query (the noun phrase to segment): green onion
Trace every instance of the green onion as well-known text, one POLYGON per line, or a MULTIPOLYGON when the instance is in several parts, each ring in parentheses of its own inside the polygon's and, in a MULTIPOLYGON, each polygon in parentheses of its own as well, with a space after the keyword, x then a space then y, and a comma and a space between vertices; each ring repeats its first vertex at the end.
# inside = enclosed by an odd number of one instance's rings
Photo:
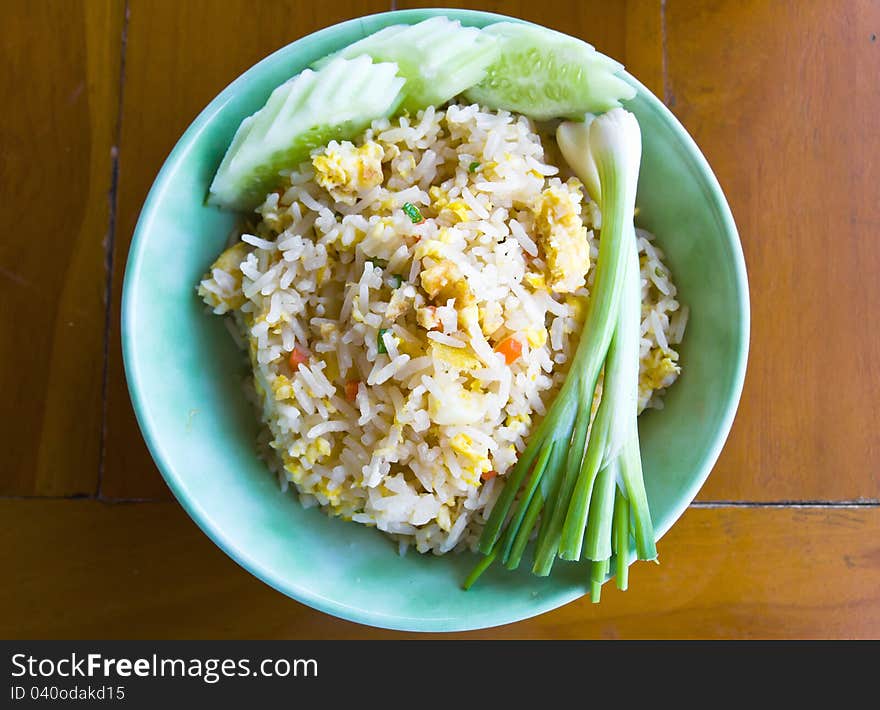
POLYGON ((476 161, 469 164, 468 171, 470 173, 474 173, 480 167, 481 163, 476 161))
POLYGON ((400 288, 402 284, 403 280, 402 275, 398 274, 393 274, 391 277, 391 281, 394 288, 400 288))
POLYGON ((617 323, 605 364, 602 395, 585 455, 576 480, 565 515, 560 544, 560 556, 569 560, 579 560, 593 486, 600 468, 608 465, 616 458, 629 434, 630 428, 636 426, 635 417, 637 412, 641 310, 641 286, 634 230, 630 227, 626 243, 628 254, 623 293, 617 323))
POLYGON ((377 342, 378 352, 381 354, 387 354, 387 348, 384 341, 384 335, 391 330, 388 328, 383 328, 378 330, 377 342))
MULTIPOLYGON (((591 335, 580 340, 566 383, 576 371, 580 382, 577 394, 581 408, 591 408, 598 378, 612 345, 612 336, 618 325, 621 302, 631 253, 635 254, 632 221, 641 149, 640 133, 635 117, 622 109, 614 109, 586 124, 562 123, 557 132, 559 146, 564 156, 599 204, 603 219, 595 279, 583 331, 591 335)), ((583 431, 588 423, 585 416, 580 417, 559 491, 559 503, 555 506, 544 539, 538 544, 533 571, 540 575, 548 574, 559 548, 563 527, 576 484, 584 475, 584 466, 606 453, 609 422, 617 403, 609 396, 605 414, 598 427, 594 424, 585 453, 583 431)), ((581 485, 580 502, 584 503, 584 488, 588 493, 592 483, 589 476, 581 485)), ((578 546, 571 539, 567 549, 572 550, 578 546)), ((578 559, 574 553, 562 555, 568 559, 578 559)))
POLYGON ((637 475, 631 455, 624 463, 624 443, 637 438, 635 399, 632 395, 632 372, 638 377, 638 340, 633 358, 631 306, 621 315, 625 291, 631 304, 631 264, 638 261, 632 224, 641 150, 641 138, 636 117, 622 109, 615 109, 579 124, 563 123, 556 134, 562 154, 599 205, 603 221, 596 272, 583 331, 590 335, 581 339, 562 388, 511 473, 484 528, 477 548, 487 556, 469 578, 471 585, 501 550, 502 560, 509 569, 517 566, 539 516, 541 520, 532 572, 541 575, 548 575, 557 555, 578 560, 584 532, 593 561, 590 588, 595 601, 610 570, 613 521, 618 477, 626 482, 626 466, 637 497, 640 467, 637 475), (606 379, 596 420, 591 427, 590 413, 599 375, 604 366, 606 379), (520 490, 535 463, 524 490, 520 490), (559 549, 565 527, 565 545, 559 549))
POLYGON ((624 592, 628 586, 628 561, 630 549, 629 516, 629 502, 619 487, 616 491, 612 524, 612 551, 615 557, 615 574, 617 588, 624 592))
POLYGON ((465 580, 462 586, 464 590, 468 590, 485 571, 489 568, 494 561, 497 555, 497 549, 485 557, 478 563, 465 580))
POLYGON ((593 493, 590 500, 589 518, 586 529, 584 544, 584 556, 594 561, 608 561, 611 556, 611 533, 616 479, 619 473, 619 461, 615 458, 610 465, 601 469, 595 481, 593 493))
POLYGON ((417 207, 409 202, 404 203, 402 208, 403 210, 414 224, 419 224, 425 221, 425 219, 417 207))
POLYGON ((604 560, 591 562, 591 577, 590 581, 591 599, 592 603, 600 603, 601 591, 602 586, 606 580, 610 567, 609 560, 604 560))
POLYGON ((637 427, 634 427, 620 454, 620 473, 630 504, 632 520, 631 524, 634 534, 638 559, 643 560, 657 560, 656 539, 644 484, 637 427))
MULTIPOLYGON (((501 542, 502 562, 508 564, 510 560, 510 555, 520 529, 530 507, 533 507, 532 502, 546 468, 553 449, 553 443, 551 440, 542 450, 533 471, 528 485, 524 491, 508 527, 505 535, 501 542)), ((534 507, 538 506, 537 502, 534 507)))

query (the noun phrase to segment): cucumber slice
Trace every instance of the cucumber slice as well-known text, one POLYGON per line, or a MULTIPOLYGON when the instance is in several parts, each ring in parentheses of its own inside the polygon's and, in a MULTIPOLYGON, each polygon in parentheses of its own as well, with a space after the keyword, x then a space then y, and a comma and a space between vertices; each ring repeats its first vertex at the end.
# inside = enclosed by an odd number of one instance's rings
POLYGON ((583 119, 585 113, 601 113, 620 105, 620 101, 634 98, 636 90, 616 74, 623 68, 621 64, 595 50, 591 45, 564 34, 546 28, 516 23, 502 22, 485 27, 483 32, 499 41, 499 58, 488 68, 486 77, 463 94, 467 100, 492 109, 505 109, 521 113, 538 120, 557 118, 583 119))
POLYGON ((460 22, 437 16, 413 25, 391 25, 345 48, 336 54, 318 61, 312 66, 322 66, 335 57, 353 58, 365 54, 380 62, 393 62, 397 64, 399 75, 406 79, 402 108, 413 113, 430 105, 439 106, 483 79, 489 66, 498 60, 497 40, 475 28, 463 27, 460 22))
POLYGON ((334 59, 341 56, 350 59, 365 54, 372 57, 372 51, 379 47, 387 46, 392 37, 407 29, 407 25, 400 24, 389 26, 369 35, 337 52, 326 56, 316 61, 310 66, 314 69, 320 69, 334 59))
POLYGON ((216 173, 209 190, 208 202, 228 209, 251 210, 261 204, 267 194, 281 184, 280 170, 295 168, 312 150, 333 140, 351 139, 368 127, 373 120, 391 115, 399 106, 404 80, 397 76, 397 65, 389 63, 373 63, 367 55, 356 59, 335 58, 318 71, 307 69, 274 90, 261 110, 242 121, 216 173))

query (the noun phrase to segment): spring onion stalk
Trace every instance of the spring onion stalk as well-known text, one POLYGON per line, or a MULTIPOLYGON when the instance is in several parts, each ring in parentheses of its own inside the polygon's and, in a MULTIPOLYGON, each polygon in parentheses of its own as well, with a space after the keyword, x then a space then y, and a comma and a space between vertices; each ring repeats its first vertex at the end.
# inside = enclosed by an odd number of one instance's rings
POLYGON ((516 569, 520 562, 527 544, 530 539, 539 515, 543 512, 545 522, 552 510, 552 506, 555 500, 562 460, 566 453, 564 447, 556 444, 548 464, 547 474, 542 478, 541 488, 530 502, 522 524, 517 531, 510 556, 504 562, 509 569, 516 569))
POLYGON ((593 494, 591 498, 588 520, 584 540, 584 557, 595 561, 608 560, 611 556, 611 533, 616 482, 619 472, 619 460, 615 459, 610 465, 601 469, 595 481, 593 494))
POLYGON ((615 496, 614 511, 612 523, 612 550, 615 557, 615 575, 617 588, 624 592, 628 586, 628 576, 630 545, 629 520, 629 509, 630 505, 623 491, 617 486, 615 496))
POLYGON ((641 307, 641 288, 640 271, 634 229, 630 226, 625 246, 628 253, 623 295, 617 324, 605 363, 602 395, 593 425, 586 453, 571 495, 561 534, 560 555, 563 559, 579 560, 594 483, 599 470, 616 459, 637 420, 641 307))
MULTIPOLYGON (((641 136, 635 116, 620 107, 594 118, 588 115, 583 123, 563 122, 557 132, 557 140, 563 156, 599 205, 603 219, 598 257, 583 332, 590 335, 580 340, 566 380, 544 419, 531 436, 529 444, 512 470, 481 535, 478 548, 485 555, 495 555, 503 532, 502 547, 509 565, 517 564, 539 514, 543 511, 533 572, 542 575, 548 574, 558 551, 563 526, 589 441, 594 436, 590 431, 590 412, 599 375, 604 365, 618 321, 630 251, 635 249, 632 230, 641 148, 641 136), (528 486, 535 491, 527 500, 524 491, 514 509, 514 502, 534 462, 542 463, 544 467, 537 476, 533 473, 528 486), (556 455, 544 456, 549 441, 556 455)), ((605 430, 603 440, 594 445, 605 459, 609 434, 605 430)), ((478 576, 487 566, 484 559, 474 571, 478 576)), ((617 476, 609 473, 612 494, 617 476)), ((609 508, 607 526, 610 538, 611 512, 609 508)), ((618 468, 615 458, 610 467, 615 473, 618 468)))
POLYGON ((637 558, 641 560, 657 560, 657 554, 654 529, 650 512, 644 484, 637 425, 631 433, 619 456, 620 468, 620 478, 630 502, 631 514, 631 525, 636 543, 637 558))
POLYGON ((497 555, 497 550, 494 550, 482 559, 474 568, 465 580, 462 587, 467 591, 485 571, 485 570, 489 568, 494 561, 497 555))
MULTIPOLYGON (((631 251, 637 260, 632 227, 641 154, 641 138, 638 123, 634 116, 623 109, 614 109, 596 118, 579 123, 565 122, 557 129, 557 140, 564 158, 582 180, 591 196, 599 204, 602 215, 602 229, 594 282, 583 331, 590 336, 581 340, 571 367, 578 374, 580 406, 590 411, 599 375, 609 353, 613 334, 618 325, 620 308, 631 251)), ((559 550, 564 523, 576 483, 581 476, 584 449, 583 442, 578 450, 573 445, 560 486, 559 495, 546 534, 538 544, 533 572, 539 575, 547 575, 559 550)), ((606 459, 610 423, 617 418, 618 404, 610 395, 599 427, 595 423, 589 437, 588 449, 606 459)), ((573 444, 582 442, 582 435, 588 424, 588 418, 579 416, 573 444)), ((579 544, 570 539, 566 559, 579 559, 579 544)))
POLYGON ((610 567, 610 563, 608 559, 593 562, 591 565, 590 585, 591 601, 594 603, 599 603, 601 596, 601 588, 607 578, 610 567))
POLYGON ((502 562, 507 563, 518 531, 522 524, 528 509, 531 505, 548 463, 555 444, 551 441, 545 445, 541 452, 534 468, 528 484, 524 490, 517 507, 501 541, 502 562))
POLYGON ((540 494, 530 501, 523 523, 516 532, 511 551, 509 556, 504 563, 508 569, 514 569, 518 568, 534 527, 543 507, 544 499, 543 495, 540 494))

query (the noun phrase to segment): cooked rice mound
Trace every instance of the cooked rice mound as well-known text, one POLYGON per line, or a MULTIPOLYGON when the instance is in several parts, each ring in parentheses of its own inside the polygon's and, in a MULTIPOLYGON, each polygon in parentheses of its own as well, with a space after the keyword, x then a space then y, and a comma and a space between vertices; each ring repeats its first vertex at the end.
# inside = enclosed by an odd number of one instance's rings
MULTIPOLYGON (((304 505, 319 505, 329 514, 378 528, 422 552, 473 547, 509 471, 563 380, 582 325, 596 255, 601 216, 577 180, 551 164, 552 137, 541 137, 530 119, 505 112, 481 111, 478 106, 451 105, 444 110, 428 109, 412 118, 376 121, 358 141, 329 144, 284 178, 283 188, 267 196, 252 224, 222 253, 199 286, 198 293, 216 314, 231 314, 234 335, 250 355, 255 396, 267 429, 266 459, 285 487, 292 481, 304 505)), ((644 291, 639 407, 661 406, 660 395, 679 375, 677 351, 687 316, 650 234, 638 231, 644 291)))

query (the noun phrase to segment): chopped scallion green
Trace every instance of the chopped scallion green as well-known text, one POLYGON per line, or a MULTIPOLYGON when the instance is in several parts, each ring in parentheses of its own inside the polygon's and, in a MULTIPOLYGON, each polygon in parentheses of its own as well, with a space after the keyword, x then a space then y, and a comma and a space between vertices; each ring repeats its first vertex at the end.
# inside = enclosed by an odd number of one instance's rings
POLYGON ((409 202, 405 202, 402 207, 403 210, 414 224, 419 224, 425 221, 424 217, 416 206, 409 202))
POLYGON ((378 352, 382 354, 387 354, 387 348, 384 341, 384 335, 391 330, 388 328, 383 328, 378 330, 377 343, 378 352))

